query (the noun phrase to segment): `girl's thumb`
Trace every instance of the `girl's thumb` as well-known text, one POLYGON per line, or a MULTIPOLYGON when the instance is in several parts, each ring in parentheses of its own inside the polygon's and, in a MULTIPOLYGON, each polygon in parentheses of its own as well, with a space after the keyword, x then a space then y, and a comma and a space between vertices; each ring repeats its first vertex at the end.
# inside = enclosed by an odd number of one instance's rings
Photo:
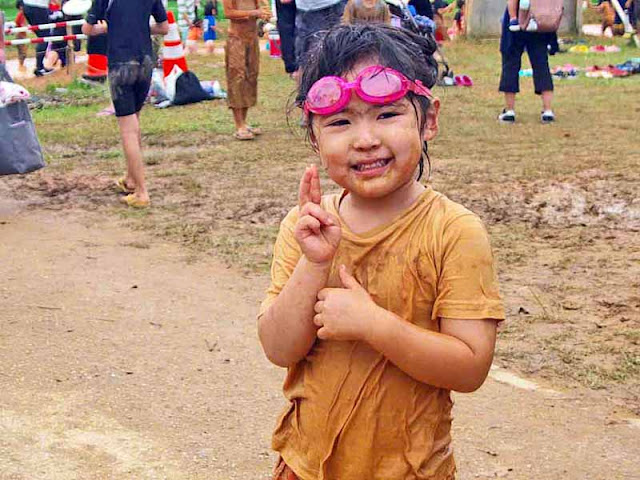
POLYGON ((339 275, 342 283, 345 288, 351 289, 360 288, 361 286, 355 278, 349 273, 348 273, 347 269, 345 265, 341 265, 339 269, 339 275))

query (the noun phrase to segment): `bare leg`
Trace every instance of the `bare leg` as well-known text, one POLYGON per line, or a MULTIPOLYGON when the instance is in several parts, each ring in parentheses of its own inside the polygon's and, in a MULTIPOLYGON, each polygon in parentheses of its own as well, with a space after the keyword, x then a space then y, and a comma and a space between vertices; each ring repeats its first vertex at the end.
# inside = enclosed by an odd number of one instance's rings
POLYGON ((542 101, 543 105, 543 109, 544 111, 551 110, 551 104, 553 96, 553 91, 543 91, 541 94, 542 101))
POLYGON ((140 200, 148 202, 149 198, 145 183, 144 168, 141 144, 141 139, 139 119, 139 114, 117 117, 124 152, 127 163, 127 184, 135 187, 134 195, 140 200))
POLYGON ((243 108, 241 113, 242 117, 243 125, 245 129, 248 129, 247 118, 248 112, 248 108, 243 108))
POLYGON ((232 108, 235 126, 237 132, 242 133, 250 133, 247 126, 246 121, 248 110, 248 108, 232 108))
MULTIPOLYGON (((505 92, 505 100, 506 110, 514 110, 515 108, 515 104, 516 94, 514 93, 509 92, 505 92)), ((544 96, 544 91, 543 94, 544 96)))

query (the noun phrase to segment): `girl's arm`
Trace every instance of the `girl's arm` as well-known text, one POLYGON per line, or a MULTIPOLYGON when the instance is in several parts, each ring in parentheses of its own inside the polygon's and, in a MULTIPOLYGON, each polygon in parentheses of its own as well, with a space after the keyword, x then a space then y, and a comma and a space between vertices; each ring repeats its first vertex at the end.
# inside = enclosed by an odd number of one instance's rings
POLYGON ((441 388, 463 392, 471 392, 476 390, 484 383, 493 359, 496 336, 497 321, 491 319, 473 320, 441 319, 441 333, 425 330, 399 318, 389 311, 383 310, 368 337, 367 342, 386 357, 399 368, 418 381, 441 388))
POLYGON ((269 309, 258 319, 258 332, 261 343, 267 357, 272 363, 282 367, 287 367, 296 363, 306 355, 315 342, 317 328, 313 322, 314 308, 318 292, 326 286, 331 264, 316 264, 302 257, 285 286, 269 309))
POLYGON ((493 358, 497 321, 492 319, 464 320, 441 318, 441 333, 427 330, 404 320, 390 311, 376 305, 365 289, 341 266, 340 277, 345 288, 330 288, 321 290, 316 304, 314 322, 319 328, 317 335, 320 339, 365 341, 407 374, 419 381, 436 387, 470 393, 480 387, 486 378, 493 358))
POLYGON ((312 347, 316 339, 317 328, 313 322, 314 310, 318 292, 326 286, 333 258, 341 238, 341 230, 338 219, 326 212, 321 206, 321 191, 317 168, 313 166, 306 169, 300 183, 299 198, 300 211, 294 230, 288 225, 284 225, 289 219, 285 219, 276 243, 273 272, 274 284, 284 285, 271 305, 258 319, 258 331, 260 340, 266 355, 274 364, 284 367, 291 366, 304 358, 312 347))

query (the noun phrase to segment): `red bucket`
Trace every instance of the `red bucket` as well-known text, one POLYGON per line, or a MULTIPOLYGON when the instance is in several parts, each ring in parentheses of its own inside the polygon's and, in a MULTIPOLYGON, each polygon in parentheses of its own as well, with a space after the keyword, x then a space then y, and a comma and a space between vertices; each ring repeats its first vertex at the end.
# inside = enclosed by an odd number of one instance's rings
POLYGON ((271 30, 269 33, 269 46, 270 56, 273 58, 280 58, 282 53, 281 50, 281 42, 279 34, 277 30, 271 30))

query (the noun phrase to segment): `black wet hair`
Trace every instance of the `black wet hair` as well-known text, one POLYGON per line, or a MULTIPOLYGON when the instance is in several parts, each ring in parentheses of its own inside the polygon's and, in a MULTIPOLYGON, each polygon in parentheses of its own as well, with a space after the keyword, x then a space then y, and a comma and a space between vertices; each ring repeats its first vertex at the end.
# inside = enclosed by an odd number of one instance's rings
MULTIPOLYGON (((345 76, 359 61, 375 58, 380 65, 392 68, 403 74, 411 81, 418 81, 430 88, 435 85, 438 73, 437 63, 433 56, 437 47, 435 40, 432 35, 420 36, 410 31, 381 24, 365 24, 341 25, 322 33, 306 56, 295 102, 298 107, 302 107, 309 90, 316 81, 327 76, 345 76)), ((426 122, 426 112, 430 105, 429 98, 408 92, 407 97, 412 102, 418 119, 419 129, 422 133, 426 122)), ((422 176, 425 157, 430 166, 427 141, 423 145, 423 156, 420 161, 420 169, 418 179, 422 176)), ((307 120, 307 134, 312 139, 312 113, 307 120)))
POLYGON ((23 0, 17 0, 15 6, 16 9, 19 9, 24 7, 24 3, 23 0))

